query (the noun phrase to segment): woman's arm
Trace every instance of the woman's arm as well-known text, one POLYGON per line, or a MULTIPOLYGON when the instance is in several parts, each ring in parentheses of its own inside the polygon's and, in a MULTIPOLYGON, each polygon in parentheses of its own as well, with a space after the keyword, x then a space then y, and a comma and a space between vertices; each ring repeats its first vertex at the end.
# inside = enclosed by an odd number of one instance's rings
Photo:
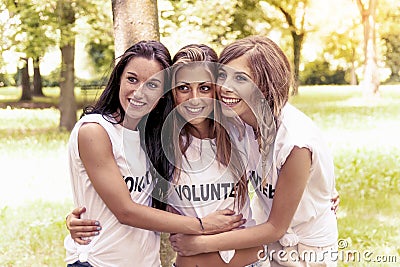
POLYGON ((294 147, 281 169, 276 187, 272 208, 269 218, 265 223, 252 227, 235 231, 232 231, 214 235, 200 236, 193 236, 177 234, 170 238, 173 248, 182 256, 186 256, 215 251, 235 249, 243 249, 262 245, 277 241, 284 235, 287 230, 296 211, 308 181, 311 164, 311 152, 306 148, 302 148, 294 147))
POLYGON ((198 218, 189 217, 173 214, 133 202, 126 185, 121 177, 121 174, 114 158, 111 142, 107 133, 103 127, 96 123, 88 123, 81 126, 78 135, 78 142, 79 154, 90 180, 96 191, 108 207, 121 223, 135 227, 154 231, 193 234, 207 234, 226 231, 236 228, 244 223, 241 215, 233 215, 233 211, 226 210, 220 211, 212 216, 208 216, 202 219, 204 230, 202 229, 198 218))

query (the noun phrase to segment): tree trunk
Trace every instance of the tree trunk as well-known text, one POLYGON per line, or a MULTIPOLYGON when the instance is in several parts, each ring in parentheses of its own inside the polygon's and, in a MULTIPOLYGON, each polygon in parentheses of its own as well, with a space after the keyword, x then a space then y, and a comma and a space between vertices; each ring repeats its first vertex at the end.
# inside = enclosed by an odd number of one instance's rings
POLYGON ((74 93, 74 67, 75 45, 75 35, 72 29, 75 23, 75 13, 69 1, 58 0, 61 25, 61 44, 60 46, 62 57, 60 79, 60 99, 59 103, 60 117, 60 129, 64 129, 71 131, 77 120, 77 106, 74 93))
POLYGON ((375 19, 376 7, 379 0, 369 0, 369 5, 367 10, 360 0, 356 0, 362 17, 362 19, 364 30, 364 75, 362 85, 367 95, 377 95, 378 93, 380 81, 379 80, 379 71, 377 63, 376 42, 375 23, 375 19))
POLYGON ((294 31, 291 32, 292 35, 293 41, 293 61, 294 67, 293 65, 294 71, 294 83, 292 93, 292 95, 298 95, 298 88, 300 84, 299 71, 301 54, 301 50, 304 37, 304 33, 298 34, 294 31))
POLYGON ((350 84, 353 85, 357 85, 357 78, 355 68, 355 48, 356 47, 352 46, 352 51, 351 62, 350 77, 351 75, 350 80, 350 84))
POLYGON ((40 71, 40 62, 39 58, 34 58, 33 61, 34 70, 33 81, 33 95, 36 96, 44 96, 42 89, 42 79, 40 71))
POLYGON ((27 101, 32 100, 32 94, 30 84, 30 80, 28 68, 28 58, 22 58, 20 59, 24 61, 24 65, 22 69, 21 70, 21 77, 20 75, 21 81, 20 81, 22 89, 22 94, 20 100, 21 101, 27 101))
MULTIPOLYGON (((137 0, 133 1, 121 0, 112 0, 113 23, 114 31, 115 53, 115 58, 117 58, 123 54, 125 50, 140 40, 159 40, 159 29, 157 5, 157 0, 137 0)), ((170 267, 175 257, 175 253, 172 249, 168 238, 169 234, 161 234, 161 244, 160 251, 162 266, 165 267, 170 267)))
POLYGON ((279 1, 274 1, 270 4, 272 4, 280 10, 284 16, 288 24, 293 41, 293 62, 294 80, 292 92, 292 95, 298 95, 298 88, 300 84, 299 70, 301 54, 301 50, 305 34, 304 27, 306 2, 302 8, 300 27, 296 27, 296 17, 292 17, 292 15, 283 7, 279 1))
POLYGON ((351 75, 350 80, 350 84, 353 85, 357 85, 357 78, 356 74, 355 69, 354 61, 351 62, 350 77, 351 75))
POLYGON ((122 55, 126 49, 135 43, 141 40, 159 40, 159 26, 158 21, 157 0, 137 0, 133 1, 121 0, 112 0, 113 23, 114 27, 115 51, 115 56, 116 58, 122 55))

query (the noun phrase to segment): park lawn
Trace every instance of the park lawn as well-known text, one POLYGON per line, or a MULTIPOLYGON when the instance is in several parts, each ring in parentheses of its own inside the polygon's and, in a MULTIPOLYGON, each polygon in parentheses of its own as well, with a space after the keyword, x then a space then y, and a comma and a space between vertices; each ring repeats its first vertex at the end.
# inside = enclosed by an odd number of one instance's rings
MULTIPOLYGON (((400 133, 400 86, 381 86, 381 98, 374 100, 362 97, 360 89, 344 86, 300 87, 300 95, 289 101, 302 110, 318 124, 326 136, 334 155, 337 179, 337 186, 341 199, 338 217, 340 245, 344 247, 339 254, 339 266, 379 266, 378 261, 393 261, 394 255, 400 263, 400 238, 398 234, 400 193, 400 148, 398 140, 400 133)), ((65 266, 63 240, 67 233, 64 224, 65 215, 72 209, 72 204, 66 166, 66 146, 69 134, 58 130, 59 111, 55 108, 37 109, 18 109, 6 108, 0 110, 2 121, 0 125, 0 160, 2 164, 2 177, 11 183, 11 187, 0 189, 0 266, 65 266)), ((7 97, 0 98, 0 102, 12 100, 12 92, 7 97)), ((52 89, 53 96, 52 101, 57 97, 56 91, 52 89)))

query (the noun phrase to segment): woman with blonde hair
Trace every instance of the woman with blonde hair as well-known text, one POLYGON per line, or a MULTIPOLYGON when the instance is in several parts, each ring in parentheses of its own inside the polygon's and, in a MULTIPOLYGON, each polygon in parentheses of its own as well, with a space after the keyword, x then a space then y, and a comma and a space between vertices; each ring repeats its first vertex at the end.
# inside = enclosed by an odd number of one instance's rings
POLYGON ((283 51, 270 39, 258 36, 253 36, 236 41, 224 48, 219 59, 220 66, 217 83, 218 98, 224 103, 222 110, 226 116, 239 116, 245 124, 247 134, 253 142, 247 149, 250 161, 255 163, 249 177, 257 193, 252 206, 260 224, 254 227, 212 235, 203 236, 175 235, 171 237, 173 248, 182 256, 228 249, 242 249, 267 244, 268 252, 265 258, 269 258, 272 266, 336 266, 336 259, 332 257, 337 249, 338 234, 337 223, 331 200, 335 193, 335 181, 333 159, 328 147, 316 125, 303 113, 288 103, 289 93, 292 82, 292 74, 289 62, 283 51))

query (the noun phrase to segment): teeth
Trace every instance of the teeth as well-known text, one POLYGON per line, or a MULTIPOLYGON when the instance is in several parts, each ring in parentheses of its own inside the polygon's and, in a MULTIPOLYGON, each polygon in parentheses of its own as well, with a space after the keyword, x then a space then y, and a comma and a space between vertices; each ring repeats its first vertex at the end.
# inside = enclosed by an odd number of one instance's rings
POLYGON ((196 108, 186 107, 190 112, 195 113, 199 112, 203 109, 201 108, 196 108))
POLYGON ((129 99, 130 104, 137 106, 142 106, 146 104, 142 102, 138 102, 132 99, 129 99))
POLYGON ((227 98, 222 98, 222 100, 224 103, 231 104, 235 104, 241 101, 241 99, 227 98))

